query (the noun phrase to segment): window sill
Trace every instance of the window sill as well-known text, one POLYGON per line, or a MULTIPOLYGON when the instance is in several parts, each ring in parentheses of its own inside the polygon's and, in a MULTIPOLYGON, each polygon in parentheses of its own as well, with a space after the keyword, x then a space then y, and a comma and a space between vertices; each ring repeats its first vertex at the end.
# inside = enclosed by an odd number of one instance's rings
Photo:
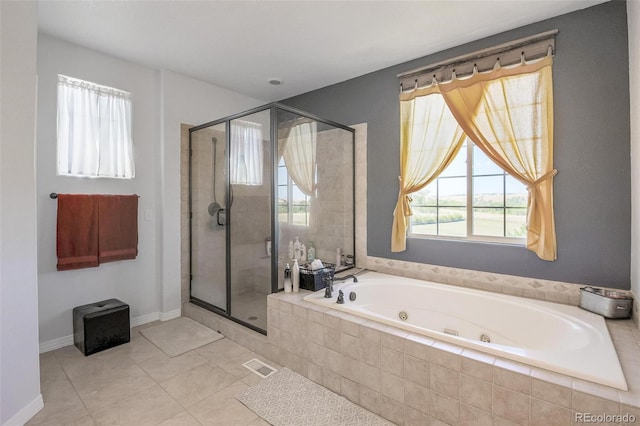
POLYGON ((486 244, 510 246, 515 247, 525 247, 526 243, 526 239, 522 238, 515 238, 469 237, 440 236, 413 234, 408 234, 407 239, 428 240, 440 241, 459 242, 465 242, 486 244))

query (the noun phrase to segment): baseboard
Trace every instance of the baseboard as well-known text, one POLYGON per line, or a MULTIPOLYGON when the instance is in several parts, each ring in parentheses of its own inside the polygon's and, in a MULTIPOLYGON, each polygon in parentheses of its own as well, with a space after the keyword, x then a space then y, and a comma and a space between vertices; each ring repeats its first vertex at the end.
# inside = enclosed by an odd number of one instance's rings
POLYGON ((166 321, 177 318, 181 316, 181 308, 180 308, 164 313, 160 313, 160 320, 162 321, 166 321))
POLYGON ((11 418, 1 426, 23 426, 33 417, 44 407, 43 397, 40 393, 36 398, 24 407, 17 413, 11 418))
MULTIPOLYGON (((176 318, 181 316, 181 308, 164 313, 156 312, 144 315, 130 319, 130 327, 135 327, 158 320, 165 321, 176 318)), ((75 344, 73 335, 70 335, 40 343, 39 348, 40 354, 75 344)))
POLYGON ((160 313, 158 312, 154 312, 154 313, 143 315, 135 318, 131 318, 130 321, 130 327, 135 327, 151 322, 156 321, 160 319, 160 313))
POLYGON ((45 342, 40 343, 39 347, 39 351, 41 354, 47 352, 58 349, 64 347, 69 346, 74 344, 74 338, 73 334, 45 342))

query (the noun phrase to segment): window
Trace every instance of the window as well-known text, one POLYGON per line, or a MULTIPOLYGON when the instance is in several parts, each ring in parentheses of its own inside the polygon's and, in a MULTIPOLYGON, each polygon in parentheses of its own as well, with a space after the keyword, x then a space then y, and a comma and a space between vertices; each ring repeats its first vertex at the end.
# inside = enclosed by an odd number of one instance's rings
POLYGON ((232 184, 249 185, 262 185, 263 179, 263 147, 262 128, 261 124, 238 120, 232 120, 231 125, 230 169, 231 169, 230 179, 232 184))
POLYGON ((281 158, 278 167, 278 214, 279 222, 293 225, 304 226, 309 226, 310 206, 310 197, 302 192, 293 181, 287 171, 287 168, 284 162, 284 158, 281 158))
POLYGON ((526 187, 496 165, 474 144, 467 139, 451 164, 431 183, 421 190, 412 194, 412 211, 409 233, 413 236, 436 236, 519 243, 524 244, 526 236, 526 213, 528 193, 526 187))
MULTIPOLYGON (((452 79, 445 83, 434 81, 428 86, 400 93, 400 168, 398 200, 395 208, 392 228, 391 251, 396 252, 406 251, 406 236, 412 224, 419 225, 419 219, 412 220, 414 194, 420 191, 426 196, 418 204, 423 211, 423 222, 436 222, 436 229, 422 231, 436 235, 456 234, 465 238, 520 238, 519 216, 526 216, 526 248, 536 253, 541 260, 555 261, 557 253, 553 207, 553 178, 557 172, 553 167, 553 132, 552 49, 550 45, 545 57, 527 63, 522 52, 519 64, 503 68, 498 60, 490 71, 479 72, 475 67, 471 76, 458 80, 452 72, 452 79), (465 175, 456 172, 449 176, 443 174, 456 159, 467 137, 503 171, 483 170, 474 158, 474 150, 468 141, 464 151, 468 159, 465 175), (522 215, 522 201, 519 195, 522 191, 511 176, 527 186, 527 201, 526 214, 522 215), (457 229, 445 229, 452 227, 457 222, 457 229), (461 228, 459 222, 466 222, 461 228)), ((475 150, 476 157, 480 157, 480 150, 475 150)))
POLYGON ((102 177, 132 179, 135 175, 133 145, 131 131, 131 93, 66 76, 58 75, 58 98, 57 165, 57 175, 88 177, 102 177))

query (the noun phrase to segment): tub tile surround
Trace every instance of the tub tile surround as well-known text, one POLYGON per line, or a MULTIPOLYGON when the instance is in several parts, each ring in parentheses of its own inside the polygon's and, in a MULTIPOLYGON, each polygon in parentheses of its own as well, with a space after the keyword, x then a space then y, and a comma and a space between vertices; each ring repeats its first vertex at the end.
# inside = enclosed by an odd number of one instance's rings
POLYGON ((458 286, 522 297, 524 297, 577 306, 580 300, 580 289, 583 285, 557 281, 546 280, 456 268, 368 256, 366 263, 367 268, 378 272, 458 286))
POLYGON ((310 303, 302 300, 308 291, 293 294, 278 293, 268 296, 268 336, 261 335, 194 305, 186 303, 183 312, 188 316, 220 332, 232 340, 281 365, 286 366, 358 404, 398 424, 439 424, 462 425, 496 424, 523 425, 573 425, 576 413, 623 415, 628 413, 640 418, 640 338, 634 323, 630 320, 606 321, 630 389, 625 392, 432 339, 310 303))

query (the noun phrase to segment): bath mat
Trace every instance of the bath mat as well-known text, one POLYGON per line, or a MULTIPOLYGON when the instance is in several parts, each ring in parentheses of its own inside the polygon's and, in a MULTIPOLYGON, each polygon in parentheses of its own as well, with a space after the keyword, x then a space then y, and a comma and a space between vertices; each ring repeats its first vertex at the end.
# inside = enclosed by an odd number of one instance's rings
POLYGON ((283 368, 235 397, 238 400, 273 426, 296 425, 328 425, 360 426, 364 425, 379 426, 393 424, 308 379, 286 368, 283 368))
POLYGON ((175 357, 182 354, 207 344, 211 343, 224 337, 223 335, 213 330, 186 317, 180 317, 151 327, 140 330, 141 334, 170 357, 175 357))

